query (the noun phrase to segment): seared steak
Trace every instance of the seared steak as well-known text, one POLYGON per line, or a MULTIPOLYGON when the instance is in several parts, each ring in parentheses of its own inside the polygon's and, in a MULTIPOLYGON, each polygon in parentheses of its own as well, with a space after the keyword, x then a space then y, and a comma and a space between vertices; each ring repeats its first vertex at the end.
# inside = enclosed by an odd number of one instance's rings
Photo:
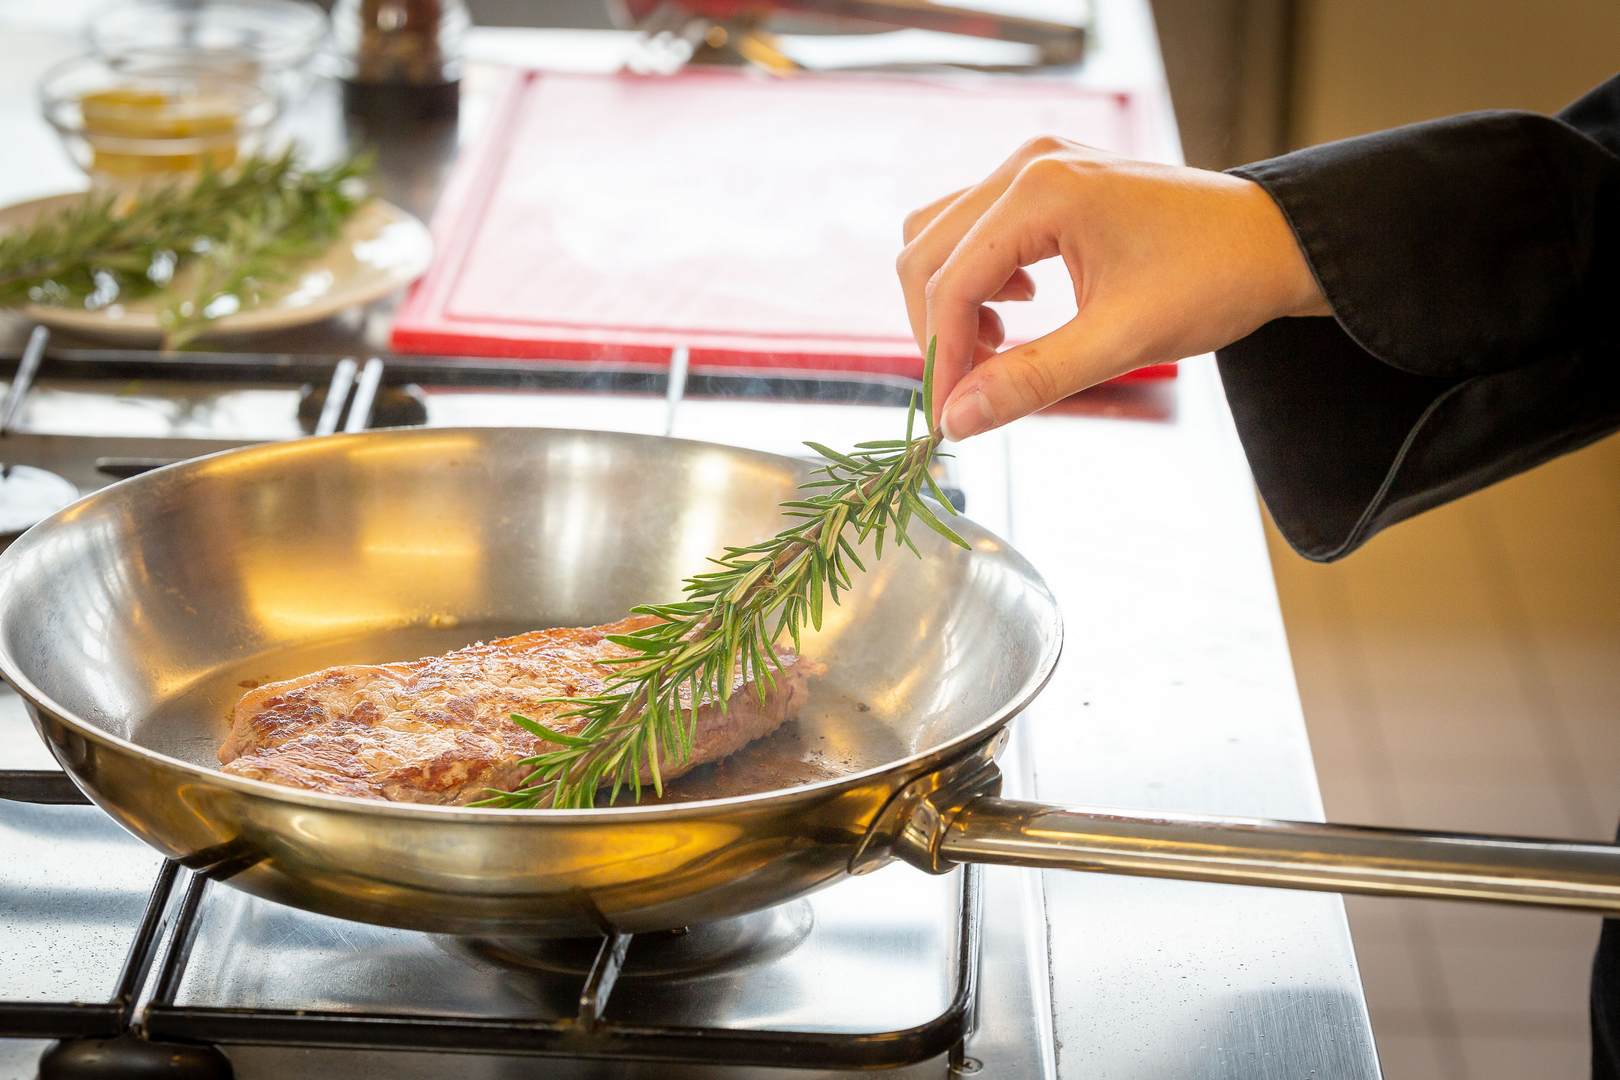
MULTIPOLYGON (((555 748, 508 720, 518 712, 563 733, 576 733, 584 721, 559 719, 569 706, 543 699, 598 694, 614 671, 602 659, 628 655, 630 651, 605 639, 654 622, 644 615, 601 626, 534 631, 410 662, 335 667, 253 689, 240 699, 219 757, 226 772, 286 785, 340 794, 410 802, 460 804, 483 798, 486 788, 512 788, 529 772, 519 759, 555 748)), ((661 772, 666 781, 696 766, 725 757, 777 728, 803 700, 805 665, 784 650, 784 670, 764 705, 739 680, 726 712, 711 702, 700 707, 691 755, 678 765, 662 757, 661 772)))

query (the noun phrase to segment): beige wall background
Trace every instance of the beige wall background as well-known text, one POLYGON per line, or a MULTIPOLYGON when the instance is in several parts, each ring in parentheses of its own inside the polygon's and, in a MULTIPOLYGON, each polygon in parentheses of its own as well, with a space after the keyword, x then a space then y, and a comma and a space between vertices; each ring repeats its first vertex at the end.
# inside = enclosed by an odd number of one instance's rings
POLYGON ((1620 1, 1606 0, 1307 0, 1298 6, 1293 82, 1294 92, 1288 135, 1295 145, 1309 144, 1451 113, 1481 108, 1523 108, 1552 113, 1620 69, 1620 1))
POLYGON ((1217 169, 1297 147, 1447 114, 1483 108, 1523 108, 1552 112, 1620 68, 1620 0, 1155 0, 1153 4, 1188 162, 1217 169))
MULTIPOLYGON (((1620 436, 1395 527, 1343 562, 1321 567, 1295 556, 1268 523, 1268 542, 1327 811, 1336 820, 1472 831, 1610 838, 1620 811, 1620 436)), ((1620 0, 1159 0, 1154 4, 1189 162, 1218 168, 1300 146, 1478 108, 1523 108, 1552 113, 1620 70, 1620 0)), ((1587 974, 1598 925, 1592 918, 1346 898, 1386 1080, 1514 1080, 1587 1076, 1587 974)))

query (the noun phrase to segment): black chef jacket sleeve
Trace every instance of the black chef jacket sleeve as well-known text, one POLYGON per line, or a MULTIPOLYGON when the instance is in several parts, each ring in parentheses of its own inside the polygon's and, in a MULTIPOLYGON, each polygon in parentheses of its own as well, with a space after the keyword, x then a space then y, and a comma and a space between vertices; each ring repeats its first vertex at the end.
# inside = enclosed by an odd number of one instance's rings
POLYGON ((1620 427, 1620 81, 1617 76, 1555 117, 1507 110, 1469 114, 1319 146, 1231 170, 1262 185, 1282 209, 1333 312, 1333 317, 1279 319, 1217 353, 1222 381, 1259 490, 1283 535, 1303 555, 1323 562, 1347 554, 1384 527, 1591 442, 1620 427))

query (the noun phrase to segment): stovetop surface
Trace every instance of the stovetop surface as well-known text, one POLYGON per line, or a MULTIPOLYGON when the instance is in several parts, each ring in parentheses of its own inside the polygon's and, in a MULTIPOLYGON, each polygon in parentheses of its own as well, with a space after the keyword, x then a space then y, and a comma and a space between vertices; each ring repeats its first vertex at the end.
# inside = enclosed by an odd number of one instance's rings
MULTIPOLYGON (((1041 570, 1066 615, 1066 652, 1046 691, 1014 726, 1009 791, 1048 801, 1134 809, 1320 820, 1321 806, 1250 479, 1208 358, 1185 361, 1174 385, 1088 392, 1081 401, 970 442, 956 461, 974 519, 1011 540, 1041 570)), ((987 1076, 1176 1080, 1374 1080, 1380 1074, 1342 904, 1336 896, 1068 873, 986 869, 979 1021, 973 1043, 987 1076)), ((474 136, 488 114, 488 90, 507 62, 565 70, 611 70, 624 60, 623 35, 477 28, 468 37, 483 59, 468 66, 459 126, 362 131, 381 144, 380 194, 428 217, 459 140, 474 136)), ((65 23, 60 31, 0 34, 0 120, 15 156, 38 166, 0 176, 8 201, 49 193, 81 182, 37 113, 31 90, 41 71, 83 47, 65 23)), ((441 1077, 652 1075, 668 1078, 721 1075, 704 1067, 562 1069, 548 1060, 232 1048, 243 1075, 441 1077)), ((1174 118, 1163 83, 1150 6, 1141 0, 1097 0, 1095 48, 1082 69, 1061 75, 1089 85, 1138 87, 1156 101, 1157 158, 1178 160, 1174 118)), ((870 438, 870 408, 826 403, 809 427, 781 407, 693 395, 694 405, 675 416, 675 433, 790 453, 804 435, 832 442, 870 438)), ((362 359, 388 339, 388 304, 313 328, 231 345, 326 357, 343 350, 362 359)), ((639 407, 641 430, 659 430, 667 385, 643 371, 641 382, 594 394, 642 402, 563 402, 552 405, 571 427, 623 423, 639 407)), ((91 486, 106 479, 69 437, 23 433, 0 442, 1 457, 25 446, 91 486)), ((292 122, 313 148, 335 154, 347 138, 336 93, 323 94, 292 122)), ((11 699, 0 703, 0 766, 45 755, 11 699)), ((107 439, 98 455, 161 458, 180 449, 166 434, 107 439)), ((29 1069, 39 1050, 1 1041, 0 1077, 29 1069)), ((28 325, 0 319, 0 343, 18 349, 28 325)), ((263 402, 267 434, 285 429, 283 405, 263 402)), ((233 445, 232 436, 190 438, 189 453, 233 445)), ((150 388, 151 370, 124 370, 136 398, 150 388)), ((69 390, 65 374, 46 368, 41 387, 69 390)), ((283 378, 276 393, 293 395, 309 376, 283 378)), ((936 1061, 893 1075, 938 1077, 936 1061)), ((48 949, 18 960, 46 971, 48 949)), ((59 818, 97 820, 95 811, 78 807, 59 818)), ((133 894, 120 901, 132 919, 144 901, 133 894)), ((0 830, 0 865, 10 857, 0 830)))

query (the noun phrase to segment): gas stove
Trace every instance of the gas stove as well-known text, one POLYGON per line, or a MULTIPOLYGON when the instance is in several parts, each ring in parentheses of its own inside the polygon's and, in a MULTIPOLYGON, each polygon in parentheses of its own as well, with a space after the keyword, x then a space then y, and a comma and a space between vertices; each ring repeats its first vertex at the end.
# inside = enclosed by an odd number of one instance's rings
MULTIPOLYGON (((833 1076, 885 1066, 906 1077, 1056 1075, 1039 876, 1010 868, 969 869, 934 878, 897 865, 744 918, 656 933, 561 941, 459 939, 335 920, 264 901, 229 888, 227 866, 206 878, 161 858, 83 802, 38 742, 15 694, 0 690, 0 1061, 0 1076, 126 1077, 162 1061, 173 1076, 288 1076, 340 1070, 352 1077, 531 1076, 541 1057, 548 1076, 833 1076)), ((43 355, 33 378, 15 376, 0 461, 57 475, 83 493, 161 464, 248 443, 398 424, 585 427, 681 435, 794 453, 800 434, 852 441, 891 429, 913 386, 906 379, 811 377, 766 371, 688 371, 685 365, 586 364, 413 357, 159 354, 69 349, 43 355)), ((993 470, 969 483, 944 475, 952 501, 997 499, 993 470)), ((1011 794, 1031 781, 1018 737, 1004 759, 1011 794)))

